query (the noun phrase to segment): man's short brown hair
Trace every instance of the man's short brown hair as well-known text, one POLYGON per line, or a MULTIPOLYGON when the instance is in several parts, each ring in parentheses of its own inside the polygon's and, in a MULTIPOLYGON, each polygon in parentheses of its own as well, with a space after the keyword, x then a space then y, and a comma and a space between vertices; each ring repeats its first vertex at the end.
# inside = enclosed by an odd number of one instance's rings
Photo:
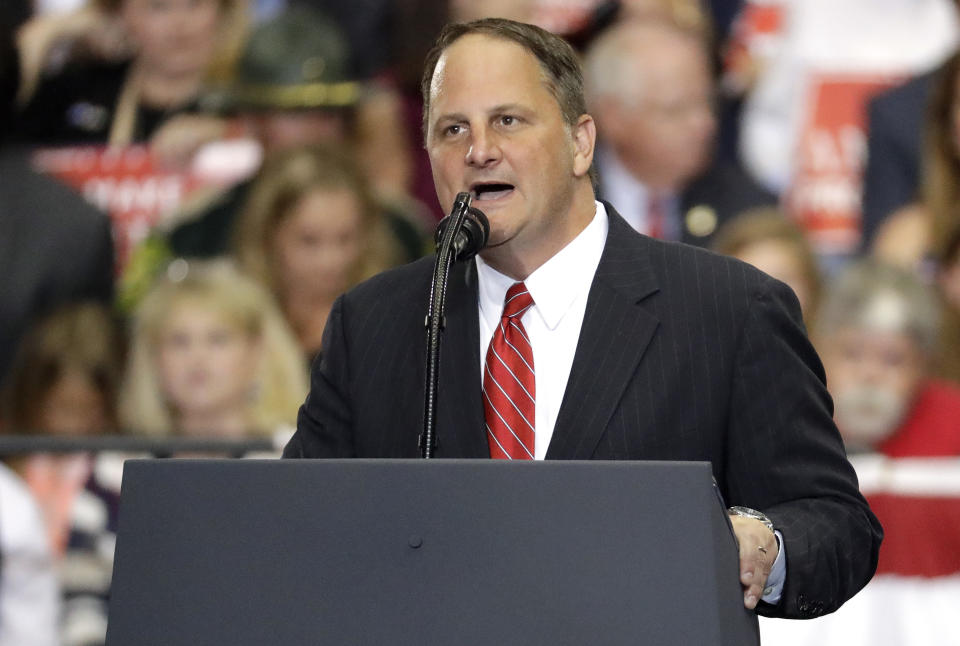
POLYGON ((459 38, 471 34, 479 34, 515 42, 531 53, 538 61, 543 72, 546 86, 557 101, 565 122, 572 127, 576 124, 580 116, 586 113, 582 72, 577 55, 571 46, 560 37, 536 26, 500 18, 487 18, 465 23, 451 23, 444 27, 426 58, 421 84, 423 103, 423 132, 425 138, 427 133, 431 83, 438 60, 444 51, 459 38))

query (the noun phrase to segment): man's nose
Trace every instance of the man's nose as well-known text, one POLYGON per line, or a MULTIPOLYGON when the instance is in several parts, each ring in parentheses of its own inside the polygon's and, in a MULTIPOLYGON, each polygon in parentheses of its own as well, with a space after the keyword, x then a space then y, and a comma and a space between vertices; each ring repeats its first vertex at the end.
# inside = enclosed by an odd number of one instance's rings
POLYGON ((495 134, 484 128, 476 128, 472 129, 465 160, 468 165, 479 167, 485 167, 496 163, 500 158, 501 152, 495 134))

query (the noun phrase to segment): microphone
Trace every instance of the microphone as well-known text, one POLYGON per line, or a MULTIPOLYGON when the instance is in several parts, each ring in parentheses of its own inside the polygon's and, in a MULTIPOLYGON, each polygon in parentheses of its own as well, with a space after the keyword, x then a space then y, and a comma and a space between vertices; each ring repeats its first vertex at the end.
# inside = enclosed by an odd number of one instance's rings
POLYGON ((445 231, 456 220, 459 213, 465 210, 461 227, 455 234, 452 244, 455 261, 465 261, 472 258, 485 247, 489 236, 489 221, 483 212, 469 205, 472 198, 469 193, 463 192, 457 195, 451 214, 443 218, 438 224, 435 235, 435 243, 439 245, 445 231))
POLYGON ((471 197, 470 192, 460 192, 456 197, 450 214, 439 223, 436 232, 437 251, 430 288, 430 298, 427 314, 424 321, 426 330, 426 367, 424 397, 424 428, 418 440, 422 458, 432 458, 437 444, 436 429, 441 335, 445 326, 445 300, 449 275, 453 262, 472 258, 485 246, 489 233, 489 222, 481 211, 470 207, 471 197))

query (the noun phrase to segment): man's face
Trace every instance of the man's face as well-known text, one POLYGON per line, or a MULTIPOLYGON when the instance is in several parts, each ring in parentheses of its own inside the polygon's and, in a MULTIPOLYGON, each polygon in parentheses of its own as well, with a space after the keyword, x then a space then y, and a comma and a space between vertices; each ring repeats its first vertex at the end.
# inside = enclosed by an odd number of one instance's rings
POLYGON ((835 419, 846 443, 853 449, 871 449, 895 432, 908 412, 925 373, 923 355, 914 339, 907 332, 852 327, 839 330, 824 341, 820 349, 827 376, 828 387, 835 402, 835 419))
POLYGON ((669 55, 653 56, 649 54, 627 53, 638 57, 636 64, 642 69, 640 95, 632 100, 625 97, 613 99, 598 116, 601 133, 609 138, 612 145, 631 171, 642 181, 655 190, 677 191, 704 169, 710 160, 716 129, 716 122, 712 105, 713 87, 706 56, 695 43, 680 41, 671 46, 669 55))
POLYGON ((426 145, 430 158, 438 197, 444 210, 450 210, 457 193, 470 190, 475 204, 490 220, 491 234, 484 258, 503 256, 534 258, 533 268, 550 257, 586 225, 571 215, 575 194, 589 170, 593 148, 593 121, 585 114, 573 129, 564 122, 558 103, 545 84, 543 74, 536 58, 514 42, 472 33, 454 42, 440 57, 432 80, 426 145))
POLYGON ((344 142, 347 129, 343 114, 335 111, 319 109, 287 110, 278 109, 250 113, 247 117, 249 128, 268 152, 284 151, 297 146, 344 142))

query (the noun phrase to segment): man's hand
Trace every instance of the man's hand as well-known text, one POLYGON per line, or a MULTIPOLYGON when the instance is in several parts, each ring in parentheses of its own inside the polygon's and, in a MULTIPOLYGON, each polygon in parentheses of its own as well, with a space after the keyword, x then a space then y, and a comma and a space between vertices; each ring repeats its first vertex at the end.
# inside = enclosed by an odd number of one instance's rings
POLYGON ((759 520, 747 517, 731 515, 730 520, 739 544, 740 579, 744 592, 744 606, 749 609, 754 609, 762 596, 771 569, 777 557, 779 548, 775 534, 759 520))

